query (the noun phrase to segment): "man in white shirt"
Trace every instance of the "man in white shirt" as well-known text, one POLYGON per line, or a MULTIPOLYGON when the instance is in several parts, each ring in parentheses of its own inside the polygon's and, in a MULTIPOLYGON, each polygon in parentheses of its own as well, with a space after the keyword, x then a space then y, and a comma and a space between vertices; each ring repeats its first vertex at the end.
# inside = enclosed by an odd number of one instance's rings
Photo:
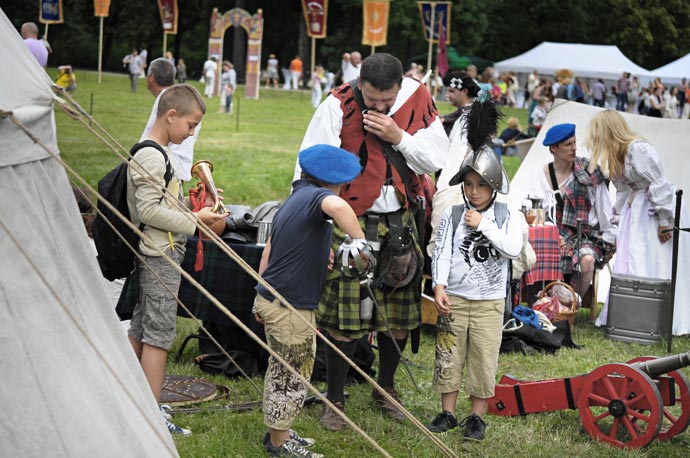
POLYGON ((362 59, 361 55, 358 51, 354 51, 351 53, 343 53, 341 65, 343 77, 343 83, 345 83, 355 79, 360 76, 360 70, 362 59))
MULTIPOLYGON (((157 117, 158 105, 160 96, 166 89, 174 84, 175 68, 173 64, 168 60, 164 58, 158 58, 151 62, 148 72, 147 79, 147 88, 156 98, 147 124, 142 134, 140 141, 142 141, 148 137, 150 132, 157 117)), ((171 143, 167 146, 172 154, 170 158, 171 162, 178 176, 184 181, 189 181, 191 178, 191 166, 193 162, 194 148, 201 126, 200 122, 194 130, 194 135, 187 137, 181 144, 175 144, 171 143)))
POLYGON ((131 91, 136 94, 137 84, 137 79, 139 75, 142 70, 142 62, 140 57, 136 48, 134 48, 131 53, 123 58, 123 65, 128 68, 131 85, 131 91))
MULTIPOLYGON (((351 84, 344 84, 330 93, 317 109, 307 129, 300 150, 320 143, 340 147, 357 155, 363 170, 360 176, 341 189, 340 196, 345 199, 368 231, 367 240, 379 244, 384 238, 382 227, 392 228, 408 237, 415 254, 410 253, 410 258, 420 260, 422 252, 413 213, 414 199, 423 193, 419 174, 432 173, 444 166, 449 144, 432 98, 427 89, 417 80, 403 76, 402 65, 398 59, 387 53, 376 53, 364 59, 360 77, 351 84)), ((418 282, 411 280, 392 289, 380 284, 373 288, 382 312, 387 314, 390 327, 390 335, 379 316, 361 319, 361 300, 365 298, 358 281, 354 287, 352 282, 341 277, 327 280, 317 318, 320 328, 328 331, 335 345, 350 358, 354 352, 355 340, 374 330, 380 331, 378 337, 380 363, 377 383, 395 399, 399 399, 394 384, 394 375, 400 362, 400 355, 395 348, 404 349, 410 331, 418 327, 420 321, 419 308, 418 282), (348 298, 341 295, 338 291, 348 291, 348 298)), ((326 355, 328 382, 328 397, 338 409, 344 409, 344 385, 349 366, 338 354, 329 348, 326 355)), ((396 420, 404 419, 402 412, 375 390, 371 396, 382 411, 396 420)), ((342 429, 346 424, 327 406, 320 420, 322 426, 334 431, 342 429)), ((333 233, 335 250, 344 238, 343 230, 336 226, 333 233)), ((402 268, 409 270, 421 267, 418 263, 412 262, 402 268)), ((295 177, 300 178, 301 170, 297 164, 295 177)))
POLYGON ((212 56, 204 63, 203 70, 205 85, 204 93, 208 99, 209 98, 213 97, 215 86, 215 81, 217 70, 218 70, 217 59, 215 56, 212 56))

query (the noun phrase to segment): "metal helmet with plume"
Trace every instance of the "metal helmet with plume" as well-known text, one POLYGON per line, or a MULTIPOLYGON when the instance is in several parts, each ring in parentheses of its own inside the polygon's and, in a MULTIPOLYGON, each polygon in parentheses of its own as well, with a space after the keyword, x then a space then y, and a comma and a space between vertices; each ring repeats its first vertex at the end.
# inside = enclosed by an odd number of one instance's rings
POLYGON ((478 174, 496 191, 503 194, 507 194, 509 190, 509 181, 506 173, 492 147, 492 137, 497 133, 498 121, 502 116, 493 101, 474 101, 463 127, 470 149, 463 160, 457 174, 451 178, 449 185, 456 185, 461 183, 465 174, 471 170, 478 174))

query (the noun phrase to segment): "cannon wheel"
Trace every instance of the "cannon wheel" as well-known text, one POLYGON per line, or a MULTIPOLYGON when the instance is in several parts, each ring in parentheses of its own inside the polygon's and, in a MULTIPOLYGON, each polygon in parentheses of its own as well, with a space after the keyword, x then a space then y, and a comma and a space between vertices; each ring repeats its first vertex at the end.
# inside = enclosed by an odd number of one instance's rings
POLYGON ((652 379, 642 371, 626 364, 617 363, 600 366, 585 377, 577 402, 580 417, 584 428, 593 438, 621 448, 642 448, 656 438, 661 428, 663 407, 661 397, 652 379))
MULTIPOLYGON (((666 374, 674 379, 675 385, 675 392, 676 406, 663 406, 664 416, 661 430, 658 435, 658 439, 661 441, 669 440, 684 432, 690 424, 690 383, 685 375, 681 372, 676 370, 666 374)), ((630 364, 657 359, 657 357, 651 356, 644 356, 633 359, 627 363, 630 364)))

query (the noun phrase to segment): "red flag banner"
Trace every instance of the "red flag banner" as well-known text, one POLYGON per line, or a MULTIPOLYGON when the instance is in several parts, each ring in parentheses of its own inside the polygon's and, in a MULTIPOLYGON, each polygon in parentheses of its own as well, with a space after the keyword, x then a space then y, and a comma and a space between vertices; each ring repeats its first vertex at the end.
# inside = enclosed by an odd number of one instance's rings
POLYGON ((433 43, 438 43, 440 26, 441 24, 445 29, 446 39, 450 34, 450 24, 451 2, 438 2, 418 1, 417 3, 419 8, 422 24, 427 42, 431 39, 433 43), (433 22, 433 32, 431 29, 433 22))
POLYGON ((447 40, 445 30, 445 28, 442 23, 439 30, 439 40, 437 60, 437 68, 440 75, 442 78, 448 71, 449 67, 447 51, 447 40))
POLYGON ((39 22, 45 24, 58 24, 64 22, 62 0, 41 0, 40 5, 39 22))
POLYGON ((314 38, 326 38, 327 20, 328 0, 302 0, 303 13, 307 27, 307 35, 314 38))
POLYGON ((109 14, 110 0, 94 0, 94 9, 96 17, 108 17, 109 14))
POLYGON ((364 0, 363 5, 363 31, 362 44, 373 46, 385 46, 387 43, 387 33, 390 4, 390 0, 364 0))
POLYGON ((164 33, 169 34, 177 34, 178 10, 177 0, 158 0, 158 4, 164 33))

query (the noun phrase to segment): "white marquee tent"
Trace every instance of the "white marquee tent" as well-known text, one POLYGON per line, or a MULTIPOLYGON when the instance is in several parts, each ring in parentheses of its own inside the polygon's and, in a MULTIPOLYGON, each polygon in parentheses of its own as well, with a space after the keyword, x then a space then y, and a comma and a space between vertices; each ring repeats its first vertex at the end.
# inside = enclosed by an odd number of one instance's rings
POLYGON ((679 84, 682 78, 690 78, 690 53, 678 59, 652 71, 655 77, 659 77, 664 82, 670 84, 679 84))
MULTIPOLYGON (((542 144, 547 131, 554 125, 564 123, 572 123, 576 125, 578 156, 590 157, 590 152, 583 145, 589 121, 600 109, 589 105, 557 99, 535 141, 517 171, 510 184, 509 200, 519 207, 522 201, 530 192, 533 183, 538 183, 538 174, 543 172, 543 166, 551 161, 552 157, 547 147, 542 144)), ((665 176, 679 189, 684 190, 684 206, 688 207, 690 196, 690 163, 687 159, 690 142, 690 121, 686 120, 654 118, 631 114, 621 113, 632 130, 644 137, 656 148, 663 163, 665 176)), ((607 298, 610 280, 607 270, 600 272, 600 281, 597 298, 602 301, 607 298)), ((615 197, 615 187, 611 185, 612 202, 615 197)), ((689 237, 690 235, 684 232, 683 237, 689 237)))
POLYGON ((102 287, 102 279, 64 169, 57 160, 38 145, 9 118, 11 113, 53 152, 58 152, 53 107, 55 101, 49 76, 38 64, 5 14, 0 9, 0 61, 6 64, 0 75, 0 184, 4 198, 0 200, 0 308, 3 323, 0 327, 0 372, 3 376, 0 392, 2 415, 0 422, 0 457, 170 457, 178 454, 135 356, 121 328, 108 297, 102 287))
POLYGON ((623 72, 628 72, 646 81, 652 77, 649 71, 637 65, 625 56, 616 45, 601 45, 547 42, 543 42, 537 46, 517 56, 495 63, 494 68, 499 71, 514 71, 518 73, 530 73, 536 70, 541 74, 552 75, 557 71, 564 68, 570 69, 576 76, 586 78, 601 78, 607 80, 616 80, 621 77, 623 72))

